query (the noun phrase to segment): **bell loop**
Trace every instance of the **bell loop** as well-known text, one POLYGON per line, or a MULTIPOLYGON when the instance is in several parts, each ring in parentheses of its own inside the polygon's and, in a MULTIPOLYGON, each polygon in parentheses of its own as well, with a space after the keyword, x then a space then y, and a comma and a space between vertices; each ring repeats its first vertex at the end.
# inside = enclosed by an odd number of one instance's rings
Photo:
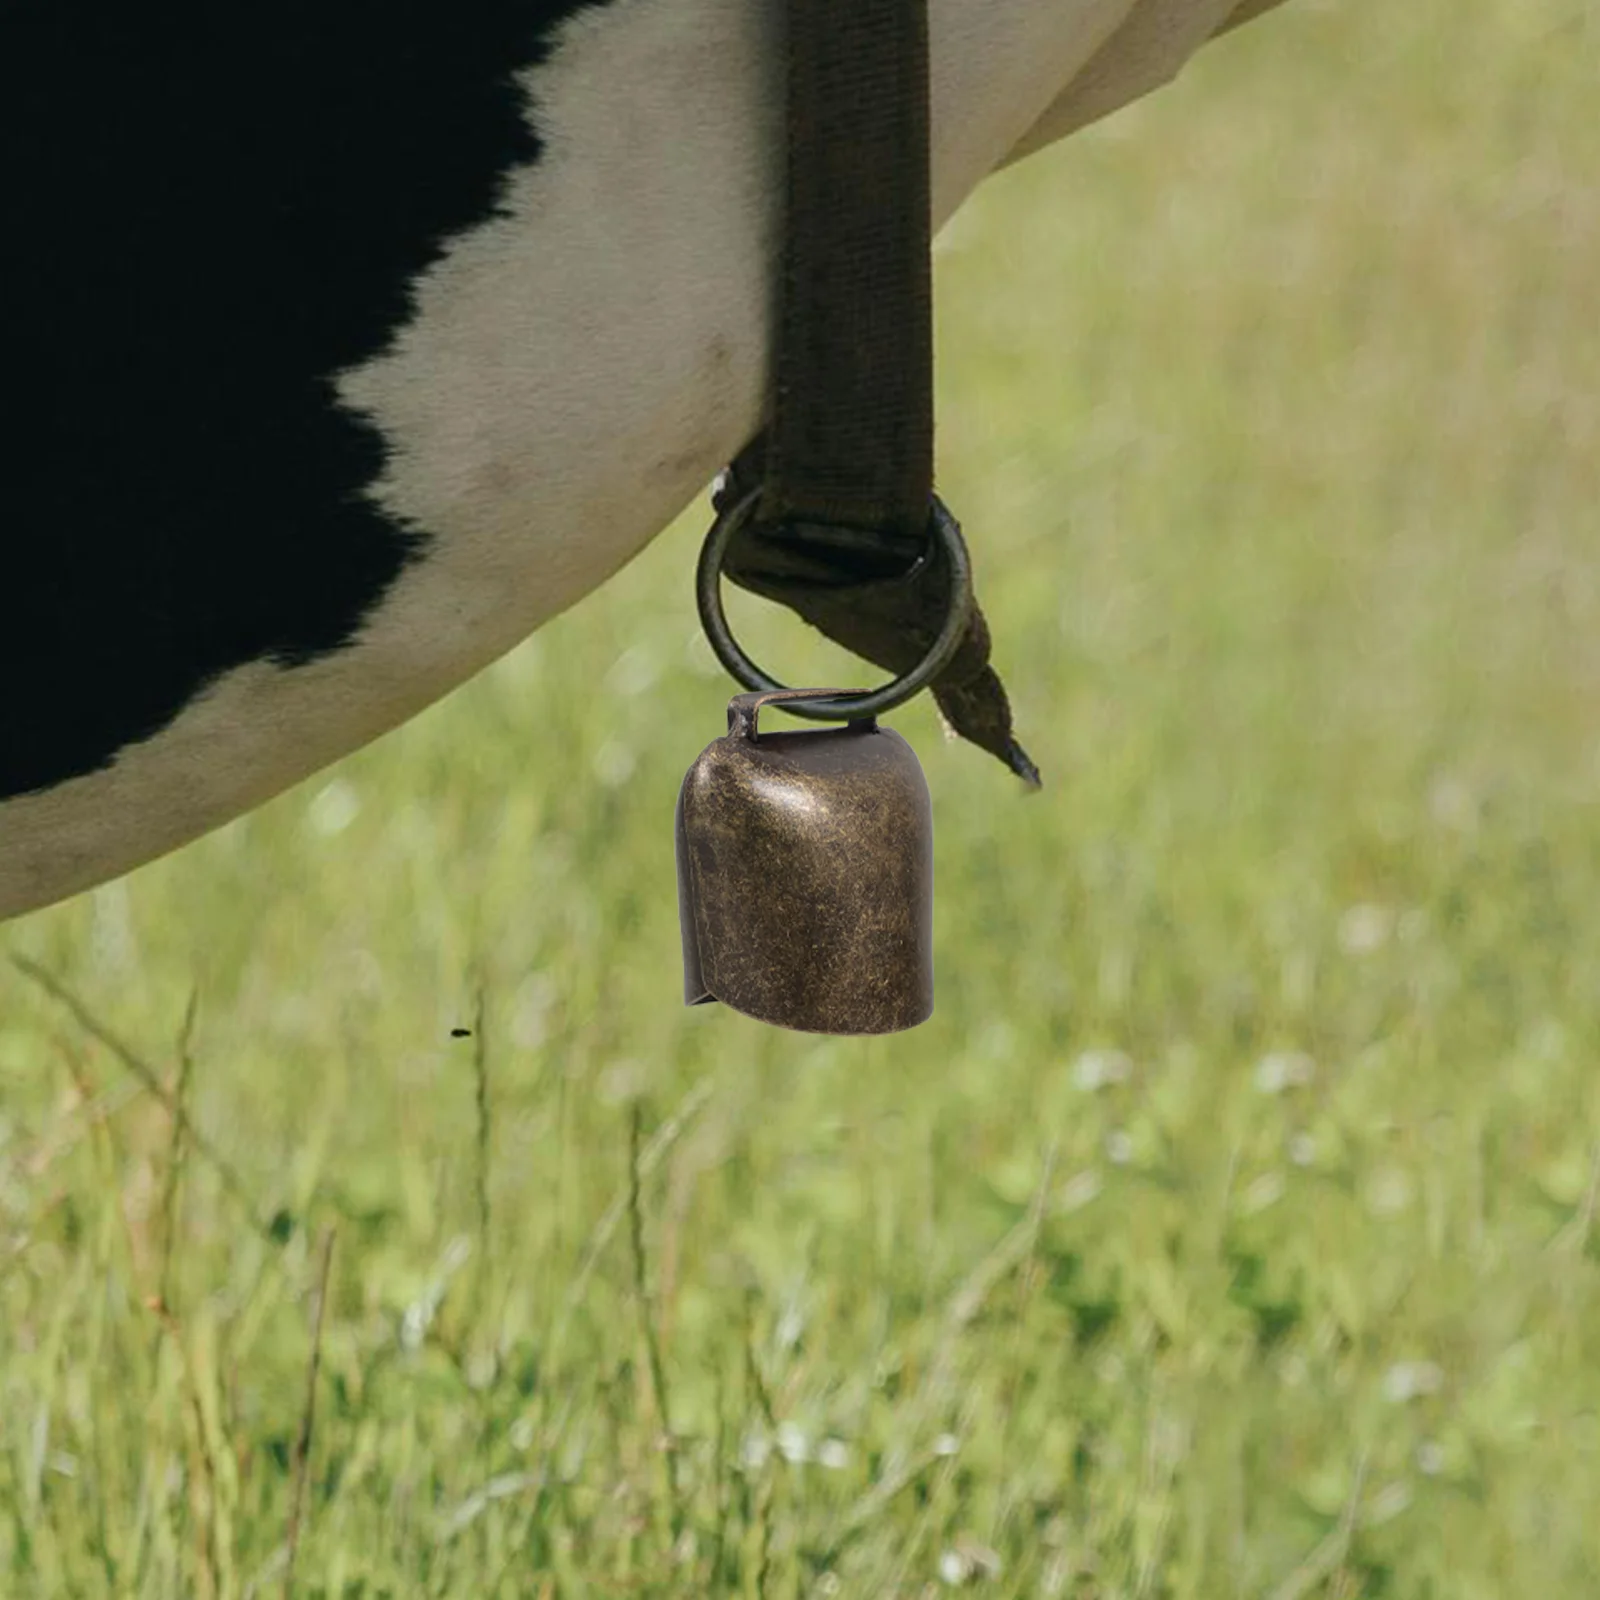
MULTIPOLYGON (((826 689, 782 689, 753 692, 733 697, 728 706, 728 724, 730 736, 754 740, 758 736, 757 719, 761 707, 767 704, 802 700, 817 701, 836 699, 857 700, 865 697, 868 691, 857 689, 844 690, 826 689)), ((849 727, 870 729, 876 726, 875 716, 848 715, 849 727)))
MULTIPOLYGON (((970 560, 959 525, 938 497, 932 496, 929 517, 929 548, 907 575, 908 579, 920 576, 923 563, 942 555, 948 574, 946 610, 941 628, 923 658, 909 670, 873 691, 852 692, 852 697, 826 700, 813 690, 786 703, 784 709, 795 716, 818 721, 854 720, 883 713, 908 701, 937 678, 964 642, 973 608, 970 560)), ((719 661, 739 683, 754 692, 794 694, 753 662, 734 637, 722 605, 721 587, 724 559, 735 536, 758 515, 764 491, 758 486, 717 516, 703 544, 696 572, 696 596, 702 626, 719 661)))

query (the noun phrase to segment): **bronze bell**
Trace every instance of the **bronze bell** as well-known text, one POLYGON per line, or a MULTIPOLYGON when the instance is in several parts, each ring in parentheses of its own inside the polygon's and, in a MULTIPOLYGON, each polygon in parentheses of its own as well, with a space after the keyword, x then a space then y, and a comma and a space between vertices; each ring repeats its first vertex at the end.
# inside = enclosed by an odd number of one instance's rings
POLYGON ((820 731, 757 733, 758 708, 774 701, 840 698, 845 691, 811 689, 744 693, 729 701, 729 733, 704 749, 685 777, 677 805, 675 833, 687 1004, 718 1000, 762 1021, 804 1031, 838 1034, 885 1033, 914 1027, 932 1014, 932 833, 929 791, 917 758, 907 741, 869 716, 820 731))

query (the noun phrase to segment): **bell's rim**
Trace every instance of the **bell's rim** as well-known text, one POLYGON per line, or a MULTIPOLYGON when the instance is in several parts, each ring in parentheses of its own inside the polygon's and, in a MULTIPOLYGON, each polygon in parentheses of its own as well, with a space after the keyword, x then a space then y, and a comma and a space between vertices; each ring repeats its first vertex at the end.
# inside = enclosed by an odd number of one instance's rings
POLYGON ((820 1022, 810 1023, 768 1013, 727 995, 719 994, 708 988, 700 999, 687 1002, 690 1007, 716 1002, 741 1015, 768 1026, 777 1026, 790 1031, 821 1037, 879 1037, 907 1031, 919 1026, 931 1018, 935 1007, 931 996, 917 1014, 885 1022, 877 1026, 829 1026, 820 1022))

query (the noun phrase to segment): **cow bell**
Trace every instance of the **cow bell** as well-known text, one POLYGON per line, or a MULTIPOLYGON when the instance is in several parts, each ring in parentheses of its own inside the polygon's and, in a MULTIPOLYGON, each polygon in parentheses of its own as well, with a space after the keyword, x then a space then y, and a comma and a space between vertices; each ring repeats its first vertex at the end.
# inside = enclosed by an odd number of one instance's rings
POLYGON ((932 834, 929 792, 918 760, 907 741, 869 716, 819 731, 757 732, 758 709, 772 701, 841 698, 846 691, 809 689, 740 694, 728 704, 729 732, 704 749, 685 776, 676 809, 676 842, 686 1001, 690 1006, 717 999, 758 1020, 798 1030, 835 1034, 877 1034, 909 1029, 932 1014, 932 834))

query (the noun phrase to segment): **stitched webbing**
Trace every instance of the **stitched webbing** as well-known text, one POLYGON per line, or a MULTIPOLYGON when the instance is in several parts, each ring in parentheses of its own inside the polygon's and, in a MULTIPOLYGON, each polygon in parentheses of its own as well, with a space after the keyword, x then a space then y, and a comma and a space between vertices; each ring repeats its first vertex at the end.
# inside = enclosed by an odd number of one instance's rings
POLYGON ((927 0, 792 0, 787 11, 788 140, 784 259, 761 520, 797 519, 926 538, 932 485, 933 431, 927 0))

